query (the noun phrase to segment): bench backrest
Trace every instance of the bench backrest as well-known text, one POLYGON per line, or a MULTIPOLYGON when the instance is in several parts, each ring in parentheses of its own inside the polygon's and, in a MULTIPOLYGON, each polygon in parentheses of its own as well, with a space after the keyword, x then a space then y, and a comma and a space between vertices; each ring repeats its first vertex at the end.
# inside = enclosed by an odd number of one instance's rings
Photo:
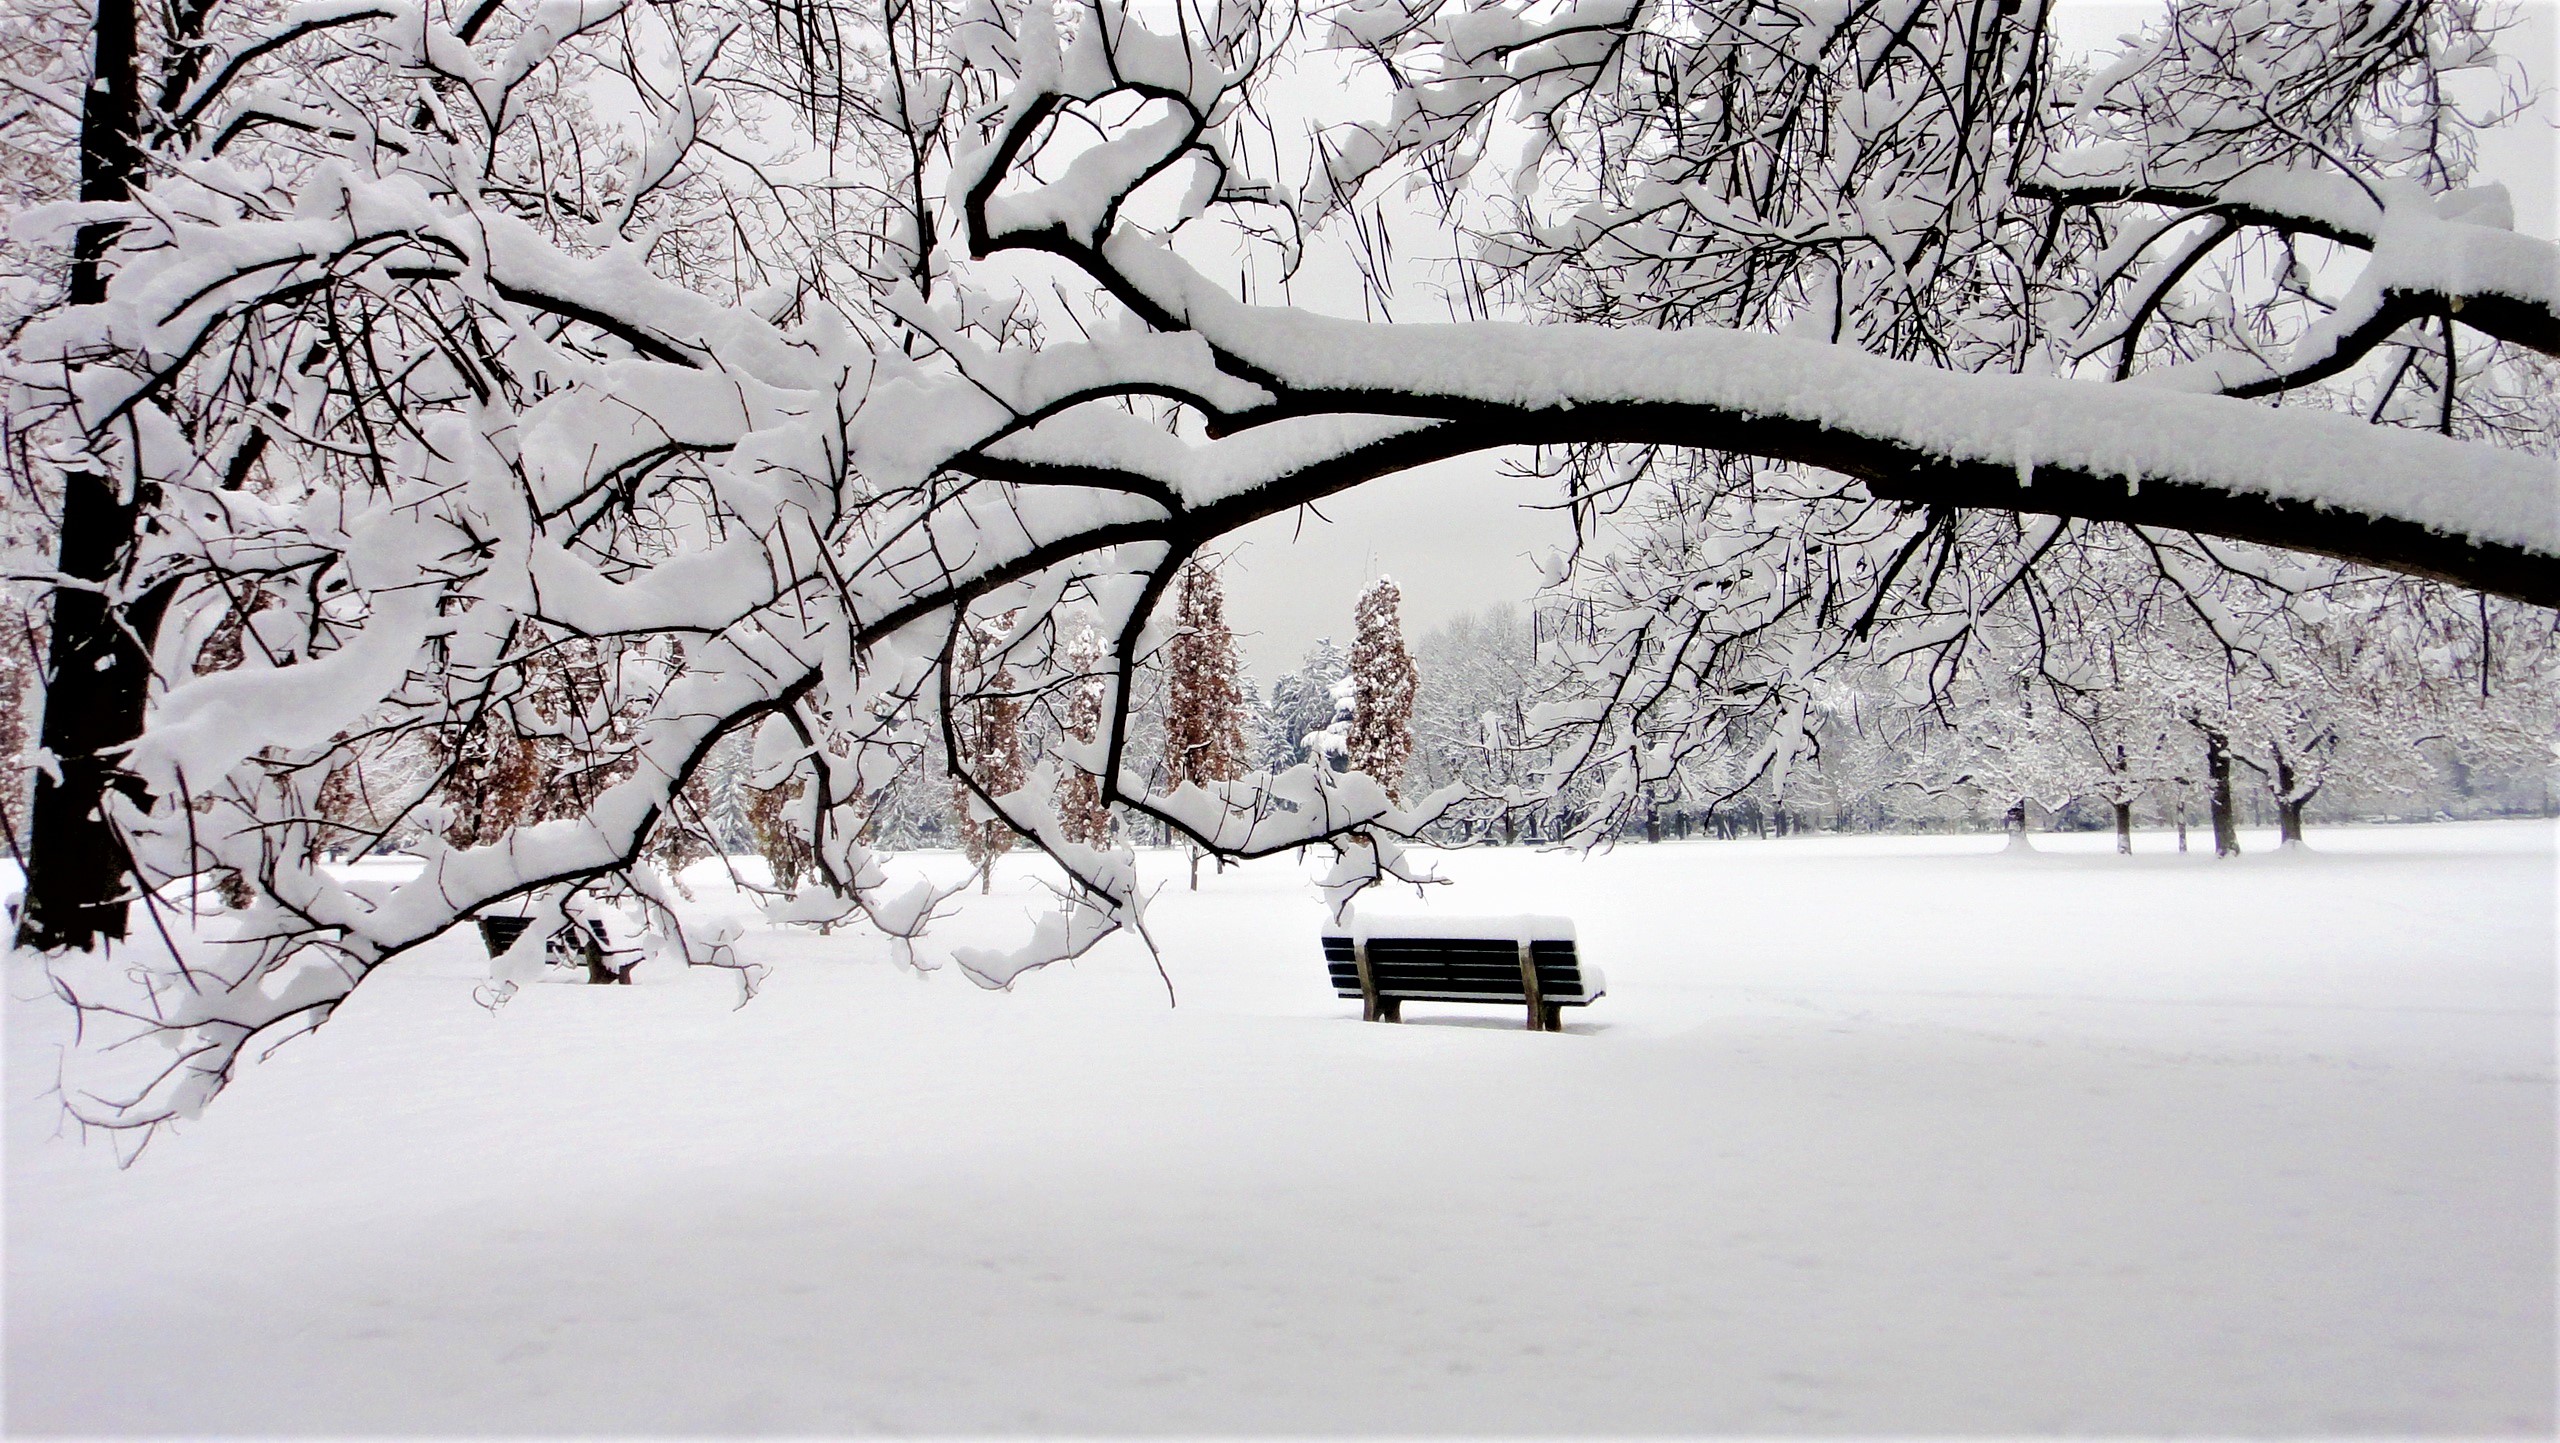
MULTIPOLYGON (((1371 937, 1366 944, 1370 972, 1381 997, 1493 1002, 1525 1000, 1517 939, 1394 937, 1371 937)), ((1544 999, 1569 1003, 1587 999, 1584 977, 1572 939, 1531 941, 1531 955, 1544 999)), ((1353 937, 1327 934, 1322 939, 1330 976, 1340 996, 1356 998, 1362 996, 1353 937)))

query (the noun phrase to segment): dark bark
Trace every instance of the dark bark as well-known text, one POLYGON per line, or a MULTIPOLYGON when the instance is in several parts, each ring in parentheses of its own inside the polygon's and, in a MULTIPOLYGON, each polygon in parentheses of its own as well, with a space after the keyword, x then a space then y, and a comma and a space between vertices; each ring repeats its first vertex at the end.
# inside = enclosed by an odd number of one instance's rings
MULTIPOLYGON (((2560 559, 2524 546, 2476 541, 2405 520, 2306 501, 2249 494, 2164 476, 2125 477, 2041 464, 2023 481, 2015 463, 1949 459, 1902 440, 1858 435, 1809 420, 1735 413, 1716 406, 1665 402, 1619 402, 1544 408, 1504 405, 1471 398, 1363 390, 1293 392, 1269 410, 1214 422, 1212 434, 1228 434, 1292 416, 1361 413, 1433 418, 1443 422, 1333 456, 1252 491, 1191 512, 1192 527, 1209 535, 1417 466, 1504 446, 1559 446, 1600 443, 1685 446, 1796 462, 1860 479, 1876 498, 1929 506, 1999 510, 2181 530, 2323 555, 2549 606, 2560 606, 2560 559)), ((953 470, 994 479, 1148 492, 1152 482, 1107 468, 1014 460, 980 453, 954 461, 953 470)))
POLYGON ((2201 728, 2206 741, 2206 759, 2209 807, 2216 854, 2219 858, 2240 855, 2231 785, 2232 759, 2226 735, 2213 727, 2201 728))
MULTIPOLYGON (((114 590, 124 579, 144 498, 113 476, 86 469, 65 474, 56 567, 69 583, 52 590, 40 743, 54 761, 37 773, 30 815, 26 889, 19 944, 48 950, 81 949, 127 935, 132 857, 106 812, 110 793, 148 802, 139 781, 119 771, 117 756, 141 734, 148 681, 148 647, 170 596, 163 586, 119 606, 114 590)), ((136 10, 131 0, 99 0, 93 24, 93 80, 83 93, 80 163, 82 201, 111 203, 130 200, 140 169, 136 10)), ((99 304, 106 296, 107 258, 120 228, 111 223, 82 226, 75 235, 67 300, 74 306, 99 304)))
POLYGON ((2117 800, 2112 803, 2114 815, 2116 838, 2116 850, 2121 855, 2129 855, 2133 852, 2132 837, 2133 830, 2132 803, 2127 800, 2117 800))
POLYGON ((2304 828, 2303 815, 2313 791, 2297 792, 2297 778, 2294 767, 2279 753, 2275 759, 2275 776, 2279 839, 2280 845, 2289 846, 2302 844, 2304 828))

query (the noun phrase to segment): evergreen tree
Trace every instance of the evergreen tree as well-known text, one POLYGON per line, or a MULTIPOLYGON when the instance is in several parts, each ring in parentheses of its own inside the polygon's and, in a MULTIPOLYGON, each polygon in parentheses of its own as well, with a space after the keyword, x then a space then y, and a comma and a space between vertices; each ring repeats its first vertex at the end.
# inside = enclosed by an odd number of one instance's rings
MULTIPOLYGON (((1225 781, 1241 774, 1248 768, 1243 723, 1244 694, 1239 682, 1233 635, 1223 615, 1223 590, 1213 571, 1195 561, 1186 565, 1177 589, 1177 630, 1167 649, 1168 690, 1165 753, 1168 786, 1225 781)), ((1199 854, 1192 854, 1191 886, 1197 889, 1199 854)))
MULTIPOLYGON (((956 644, 955 667, 961 676, 975 679, 975 695, 953 708, 951 741, 955 771, 964 771, 991 795, 1003 796, 1020 788, 1025 773, 1020 729, 1022 705, 1011 693, 1016 680, 999 659, 991 675, 980 676, 992 649, 1010 627, 1014 613, 979 624, 962 624, 956 644)), ((980 871, 982 893, 991 890, 993 861, 1012 849, 1015 834, 1001 818, 978 819, 973 813, 971 794, 966 784, 954 776, 955 823, 964 853, 980 871)))
POLYGON ((1281 771, 1308 759, 1307 737, 1326 730, 1336 719, 1337 706, 1333 688, 1349 675, 1349 656, 1329 638, 1318 638, 1303 655, 1297 670, 1278 679, 1273 685, 1271 699, 1263 714, 1262 764, 1265 770, 1281 771))
MULTIPOLYGON (((1067 651, 1068 664, 1077 674, 1070 693, 1064 725, 1065 733, 1077 743, 1091 745, 1098 735, 1105 705, 1104 682, 1099 670, 1104 652, 1099 637, 1089 623, 1078 630, 1067 651)), ((1098 848, 1109 846, 1111 821, 1098 776, 1072 763, 1065 767, 1056 798, 1063 832, 1069 840, 1098 848)))
POLYGON ((745 818, 756 848, 769 864, 773 886, 787 893, 796 890, 802 875, 814 870, 814 853, 808 841, 790 817, 790 811, 806 790, 806 778, 795 778, 769 788, 747 787, 745 818))
POLYGON ((1417 687, 1417 672, 1403 640, 1399 614, 1400 592, 1391 579, 1383 576, 1362 593, 1355 615, 1355 638, 1349 663, 1354 696, 1347 751, 1351 768, 1376 778, 1392 798, 1399 799, 1402 776, 1413 747, 1412 721, 1417 687))
POLYGON ((1176 633, 1168 645, 1168 685, 1166 754, 1167 786, 1228 780, 1240 775, 1248 765, 1243 726, 1244 696, 1240 685, 1233 635, 1223 615, 1223 589, 1212 570, 1194 562, 1186 566, 1177 589, 1176 633))

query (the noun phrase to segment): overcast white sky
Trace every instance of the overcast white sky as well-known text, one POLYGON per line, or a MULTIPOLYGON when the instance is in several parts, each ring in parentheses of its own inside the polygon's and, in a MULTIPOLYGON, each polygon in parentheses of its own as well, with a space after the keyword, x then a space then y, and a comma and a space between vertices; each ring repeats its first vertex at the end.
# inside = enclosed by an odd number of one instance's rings
MULTIPOLYGON (((1355 596, 1377 575, 1393 575, 1402 591, 1406 633, 1414 638, 1459 615, 1531 595, 1539 574, 1534 558, 1567 543, 1570 529, 1560 513, 1536 509, 1554 498, 1543 484, 1503 477, 1498 455, 1483 454, 1372 482, 1307 511, 1271 518, 1237 533, 1219 548, 1231 557, 1223 571, 1243 658, 1264 692, 1321 635, 1348 644, 1355 596)), ((2560 228, 2560 206, 2555 206, 2555 132, 2560 132, 2560 107, 2546 94, 2534 115, 2483 144, 2482 170, 2515 192, 2519 227, 2547 237, 2560 228)), ((2124 0, 2067 0, 2059 13, 2065 43, 2105 51, 2158 7, 2124 0)), ((2507 48, 2543 84, 2560 73, 2560 0, 2533 0, 2507 48)), ((1292 298, 1356 315, 1360 307, 1347 268, 1311 257, 1292 298)), ((1339 113, 1341 94, 1329 88, 1327 110, 1339 113)), ((1425 308, 1411 319, 1441 319, 1425 308)))

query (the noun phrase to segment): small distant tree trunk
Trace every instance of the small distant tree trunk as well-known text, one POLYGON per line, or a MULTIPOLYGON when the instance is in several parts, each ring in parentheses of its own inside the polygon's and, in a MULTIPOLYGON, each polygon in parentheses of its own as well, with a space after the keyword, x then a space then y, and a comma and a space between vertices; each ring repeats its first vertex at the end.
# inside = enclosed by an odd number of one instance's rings
POLYGON ((2027 813, 2026 804, 2022 799, 2009 805, 2004 817, 2004 826, 2007 836, 2006 851, 2026 851, 2031 849, 2026 836, 2027 813))
POLYGON ((1202 854, 1197 847, 1187 848, 1189 855, 1189 889, 1197 892, 1199 883, 1199 868, 1202 854))
POLYGON ((2230 857, 2240 855, 2231 787, 2231 757, 2226 736, 2221 731, 2205 728, 2209 810, 2217 857, 2230 857))
POLYGON ((2133 852, 2132 836, 2133 832, 2132 805, 2131 800, 2115 800, 2113 804, 2116 835, 2116 849, 2119 855, 2129 855, 2133 852))
POLYGON ((1658 844, 1662 839, 1662 831, 1658 810, 1649 804, 1645 818, 1645 837, 1648 844, 1658 844))
POLYGON ((1505 846, 1517 845, 1517 822, 1515 816, 1507 807, 1502 816, 1503 842, 1505 846))

